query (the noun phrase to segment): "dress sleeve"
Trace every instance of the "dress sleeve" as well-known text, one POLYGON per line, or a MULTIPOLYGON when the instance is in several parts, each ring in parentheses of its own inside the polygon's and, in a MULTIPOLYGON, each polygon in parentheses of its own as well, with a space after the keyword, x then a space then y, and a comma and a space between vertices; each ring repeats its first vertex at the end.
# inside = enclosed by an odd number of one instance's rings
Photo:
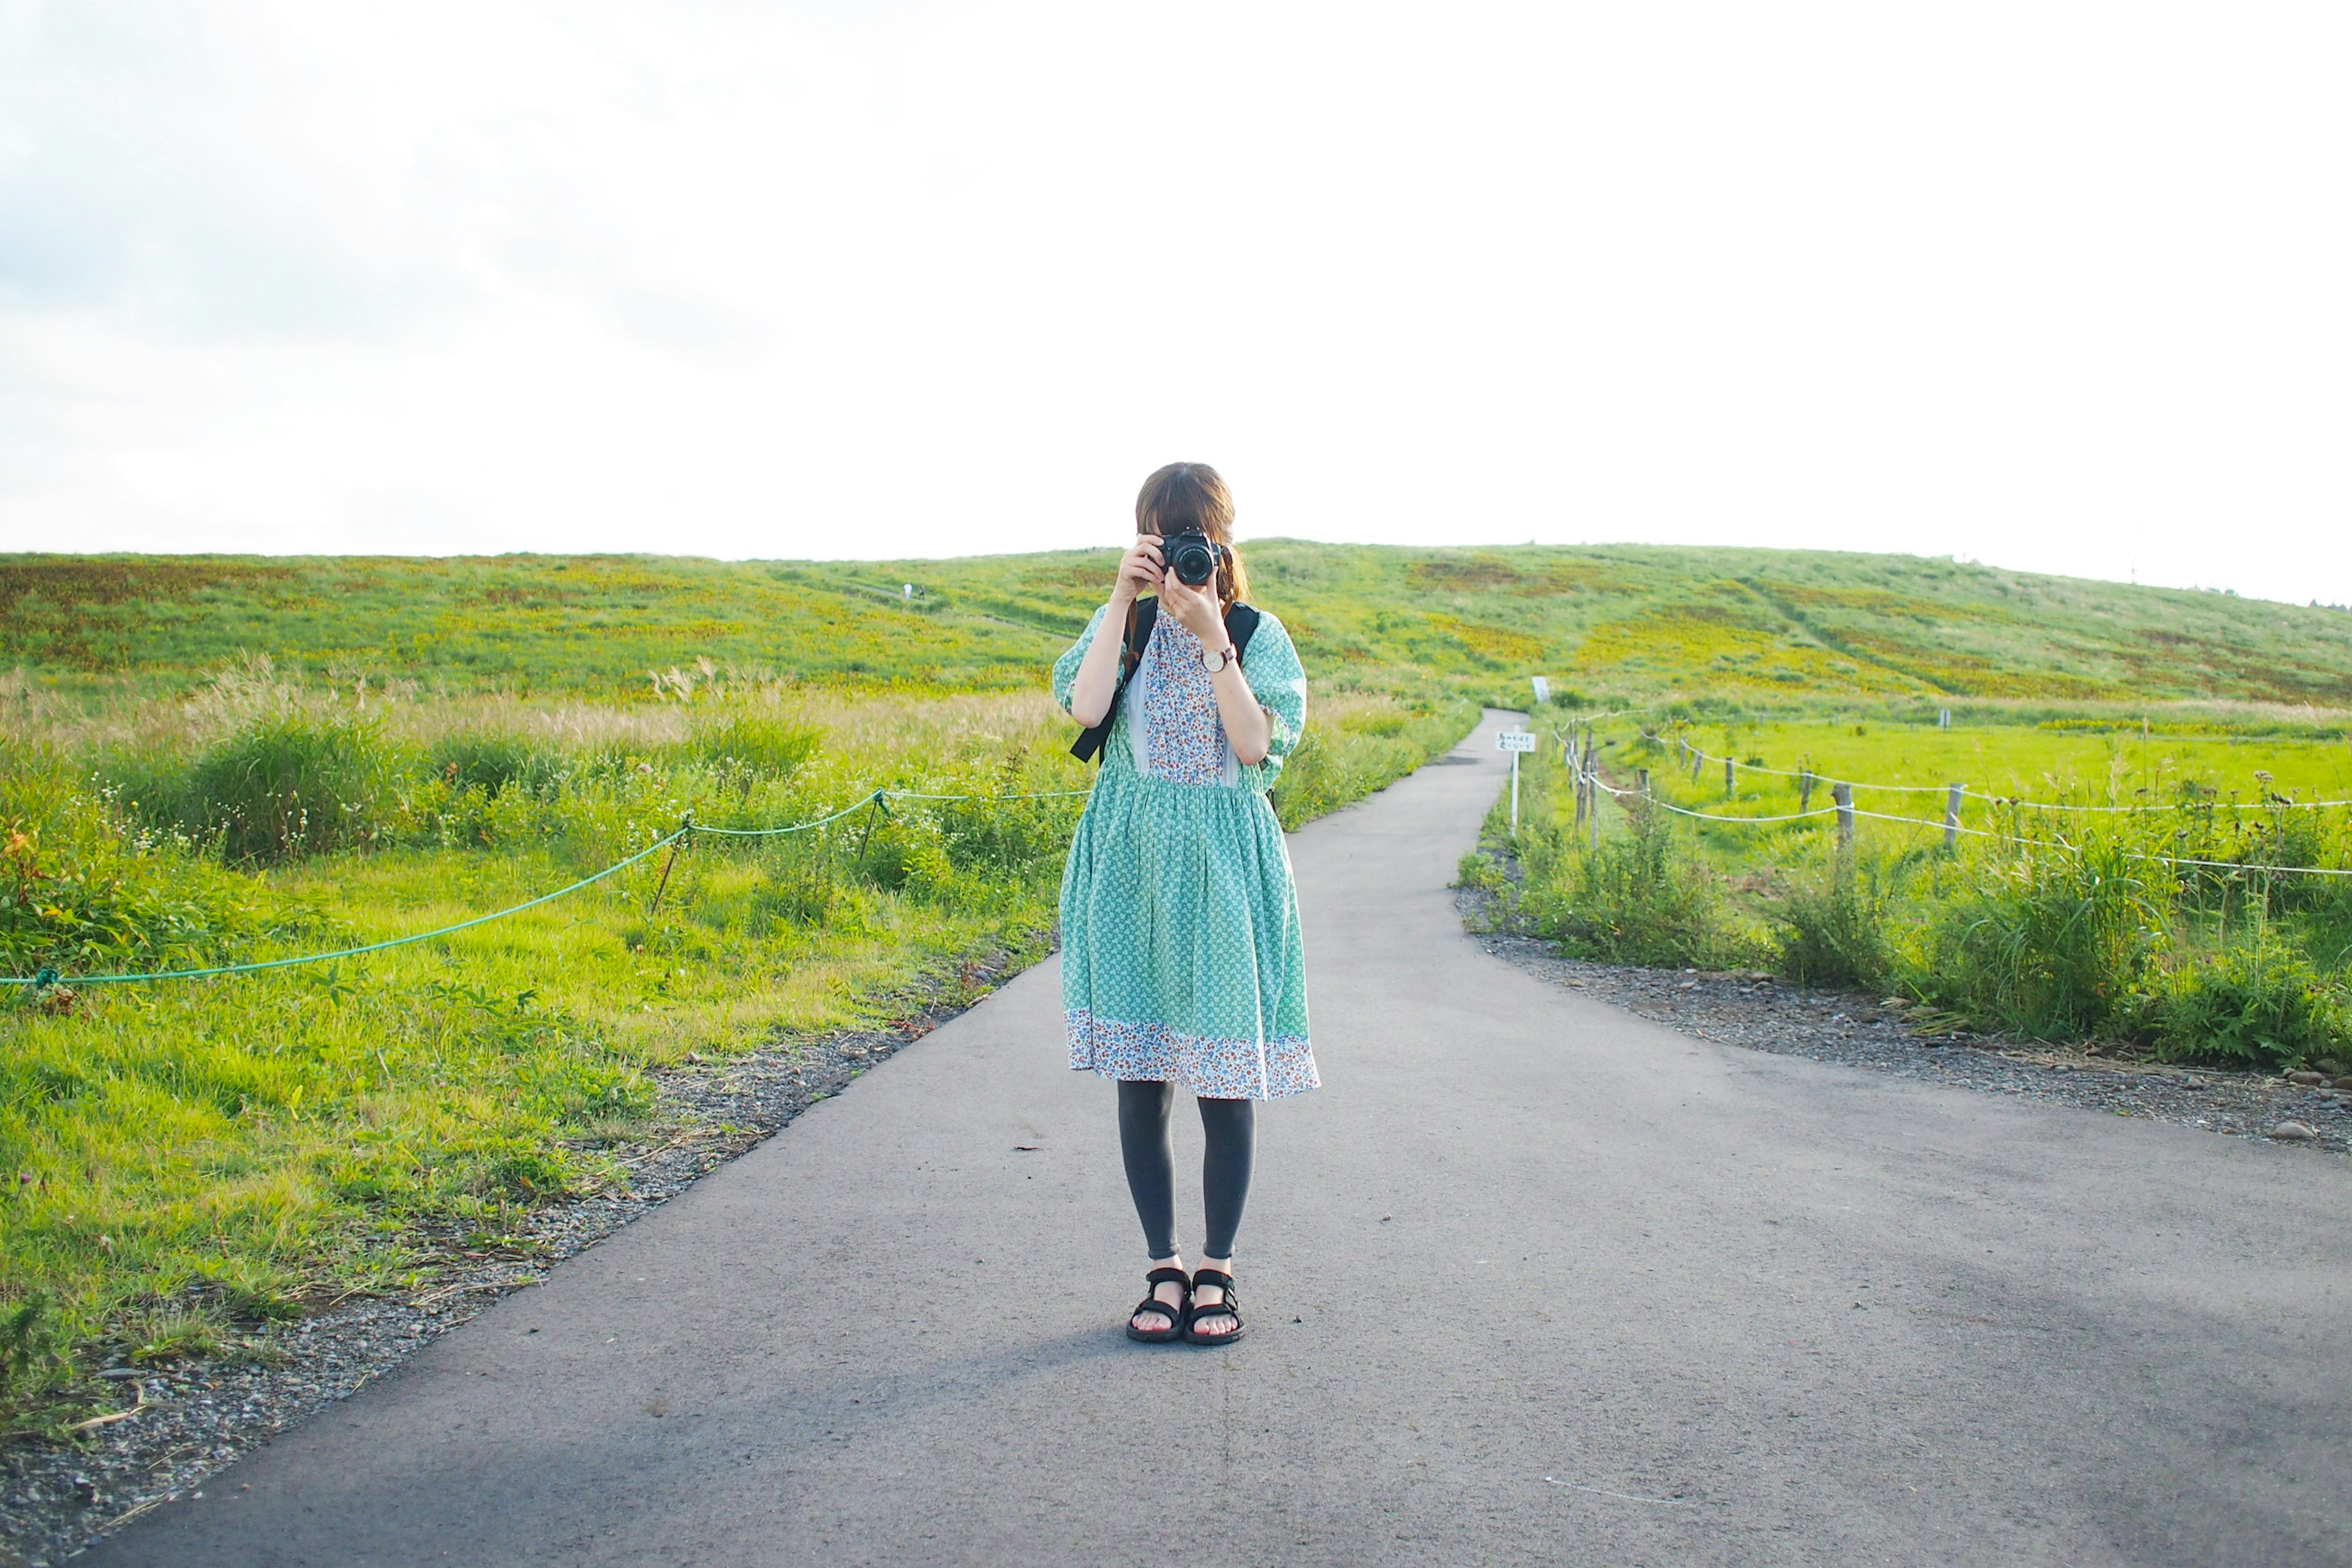
POLYGON ((1075 643, 1055 660, 1052 669, 1052 685, 1055 700, 1066 713, 1071 708, 1073 688, 1082 661, 1103 624, 1108 609, 1108 604, 1097 607, 1087 627, 1075 643))
POLYGON ((1258 704, 1270 715, 1268 752, 1265 760, 1243 770, 1254 778, 1254 787, 1263 790, 1271 786, 1279 774, 1286 758, 1295 750, 1303 735, 1307 713, 1307 681, 1301 662, 1285 626, 1273 615, 1262 613, 1259 625, 1252 636, 1242 662, 1244 677, 1258 704))

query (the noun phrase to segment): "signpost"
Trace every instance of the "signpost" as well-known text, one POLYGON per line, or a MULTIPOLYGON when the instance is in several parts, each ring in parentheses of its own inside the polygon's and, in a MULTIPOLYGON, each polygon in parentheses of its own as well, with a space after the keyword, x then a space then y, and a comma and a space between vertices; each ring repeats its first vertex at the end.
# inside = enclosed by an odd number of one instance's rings
POLYGON ((1547 678, 1541 675, 1536 675, 1531 678, 1535 701, 1539 705, 1549 701, 1549 689, 1547 678))
POLYGON ((1536 749, 1537 738, 1533 732, 1522 731, 1504 731, 1497 733, 1497 750, 1512 753, 1511 796, 1511 829, 1515 837, 1518 828, 1519 803, 1519 759, 1521 754, 1531 752, 1536 749))

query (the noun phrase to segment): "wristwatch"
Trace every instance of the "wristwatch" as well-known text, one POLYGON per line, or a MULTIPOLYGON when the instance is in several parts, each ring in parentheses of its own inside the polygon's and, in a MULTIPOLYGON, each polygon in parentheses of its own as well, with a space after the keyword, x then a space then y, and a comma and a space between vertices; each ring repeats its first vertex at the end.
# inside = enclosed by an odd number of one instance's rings
POLYGON ((1235 656, 1229 643, 1223 647, 1213 649, 1203 644, 1201 655, 1201 661, 1204 668, 1213 674, 1235 661, 1235 656))

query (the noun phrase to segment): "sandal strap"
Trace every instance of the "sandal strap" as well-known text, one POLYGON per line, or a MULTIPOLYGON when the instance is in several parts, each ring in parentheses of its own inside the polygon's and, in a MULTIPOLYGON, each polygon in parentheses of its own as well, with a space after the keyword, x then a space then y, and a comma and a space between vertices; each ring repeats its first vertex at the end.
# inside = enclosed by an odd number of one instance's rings
POLYGON ((1146 1274, 1147 1283, 1155 1287, 1159 1284, 1171 1282, 1186 1285, 1189 1289, 1192 1280, 1183 1269, 1173 1268, 1156 1268, 1146 1274))
POLYGON ((1234 1282, 1231 1275, 1221 1271, 1203 1268, 1192 1276, 1191 1283, 1195 1289, 1204 1285, 1221 1289, 1230 1293, 1234 1282))

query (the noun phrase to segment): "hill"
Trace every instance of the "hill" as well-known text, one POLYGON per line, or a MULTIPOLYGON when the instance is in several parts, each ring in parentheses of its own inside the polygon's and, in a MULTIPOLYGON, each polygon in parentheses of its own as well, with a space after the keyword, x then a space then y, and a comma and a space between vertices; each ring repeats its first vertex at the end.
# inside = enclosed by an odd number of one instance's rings
MULTIPOLYGON (((1790 698, 1937 699, 2097 704, 2191 700, 2352 707, 2352 613, 2012 572, 1933 557, 1649 546, 1425 549, 1267 541, 1246 546, 1257 601, 1283 616, 1312 668, 1375 689, 1441 684, 1500 694, 1538 670, 1607 700, 1678 692, 1770 706, 1790 698)), ((243 651, 267 652, 285 669, 324 679, 416 679, 457 690, 618 695, 674 667, 829 686, 980 690, 1026 688, 1100 598, 1116 553, 1106 550, 913 562, 723 562, 665 557, 289 558, 16 555, 0 558, 0 658, 66 686, 168 686, 216 669, 243 651)))

